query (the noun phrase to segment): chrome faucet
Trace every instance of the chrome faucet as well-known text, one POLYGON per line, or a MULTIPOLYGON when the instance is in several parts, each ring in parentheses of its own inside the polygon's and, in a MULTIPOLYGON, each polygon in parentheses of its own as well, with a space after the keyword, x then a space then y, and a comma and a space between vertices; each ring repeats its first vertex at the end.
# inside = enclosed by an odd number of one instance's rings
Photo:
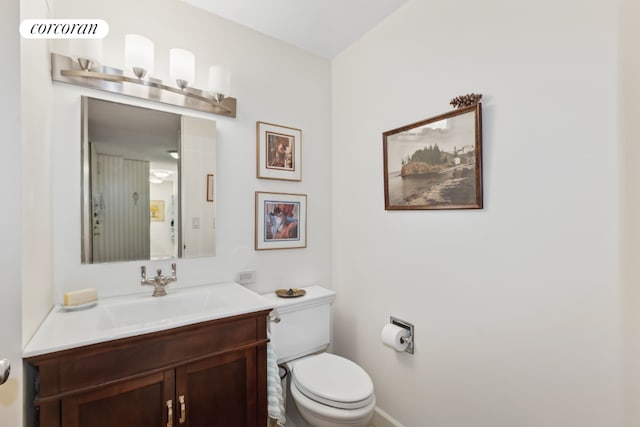
POLYGON ((171 276, 162 276, 162 272, 161 269, 157 269, 157 274, 154 278, 147 279, 146 272, 146 266, 141 266, 141 286, 149 285, 154 287, 153 297, 164 296, 167 294, 165 288, 169 283, 177 280, 176 271, 176 264, 172 262, 171 267, 171 276))

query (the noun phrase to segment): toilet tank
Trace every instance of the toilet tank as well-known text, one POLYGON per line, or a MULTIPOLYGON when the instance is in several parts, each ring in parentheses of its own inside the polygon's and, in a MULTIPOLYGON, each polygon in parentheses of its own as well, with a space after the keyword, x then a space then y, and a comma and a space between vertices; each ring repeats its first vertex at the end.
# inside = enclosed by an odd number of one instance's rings
POLYGON ((330 342, 331 314, 331 305, 335 298, 335 292, 319 286, 304 287, 306 292, 304 296, 293 298, 279 298, 274 293, 263 295, 273 303, 274 309, 271 314, 270 331, 271 342, 279 363, 285 362, 326 349, 330 342))

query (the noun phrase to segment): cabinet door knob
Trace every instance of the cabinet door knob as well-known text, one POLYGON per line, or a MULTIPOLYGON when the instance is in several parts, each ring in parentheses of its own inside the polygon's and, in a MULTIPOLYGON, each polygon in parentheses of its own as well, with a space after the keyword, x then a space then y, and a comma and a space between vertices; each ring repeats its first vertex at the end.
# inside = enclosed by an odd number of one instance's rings
POLYGON ((182 424, 186 421, 186 408, 184 395, 180 395, 182 396, 179 396, 180 408, 180 414, 179 423, 182 424))
POLYGON ((166 403, 168 412, 167 419, 167 427, 173 427, 173 417, 172 400, 168 400, 166 403))

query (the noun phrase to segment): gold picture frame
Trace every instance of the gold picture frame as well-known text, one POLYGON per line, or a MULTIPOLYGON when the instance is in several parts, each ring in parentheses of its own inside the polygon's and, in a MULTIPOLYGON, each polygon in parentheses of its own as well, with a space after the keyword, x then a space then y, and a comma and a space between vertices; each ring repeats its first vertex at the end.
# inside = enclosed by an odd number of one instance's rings
POLYGON ((257 178, 296 181, 302 181, 301 168, 301 144, 302 131, 296 128, 257 121, 256 126, 257 154, 257 178))
POLYGON ((306 248, 307 244, 307 194, 302 194, 255 192, 255 250, 291 249, 306 248))
POLYGON ((207 174, 206 196, 206 201, 209 202, 213 202, 214 200, 214 175, 212 174, 207 174))
POLYGON ((150 200, 150 217, 151 221, 156 222, 165 222, 165 200, 150 200))
POLYGON ((482 176, 482 126, 481 103, 463 108, 383 133, 384 194, 386 210, 479 209, 483 208, 482 176))

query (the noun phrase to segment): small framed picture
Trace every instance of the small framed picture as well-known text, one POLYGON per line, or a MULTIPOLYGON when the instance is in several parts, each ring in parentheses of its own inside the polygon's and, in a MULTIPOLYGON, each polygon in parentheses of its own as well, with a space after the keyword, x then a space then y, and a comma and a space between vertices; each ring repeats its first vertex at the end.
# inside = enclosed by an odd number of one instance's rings
POLYGON ((297 181, 301 181, 301 135, 302 131, 299 129, 262 122, 257 122, 257 178, 297 181))
POLYGON ((164 222, 165 209, 164 208, 165 203, 164 200, 150 200, 150 217, 151 221, 164 222))
POLYGON ((483 208, 482 185, 482 130, 481 103, 463 108, 383 133, 384 183, 385 210, 479 209, 483 208))
POLYGON ((300 248, 306 248, 307 242, 306 206, 307 196, 303 194, 269 193, 263 192, 255 192, 255 199, 256 220, 255 227, 255 250, 289 249, 300 248))
POLYGON ((206 195, 206 201, 209 202, 213 202, 214 200, 214 175, 212 174, 207 174, 206 195))

